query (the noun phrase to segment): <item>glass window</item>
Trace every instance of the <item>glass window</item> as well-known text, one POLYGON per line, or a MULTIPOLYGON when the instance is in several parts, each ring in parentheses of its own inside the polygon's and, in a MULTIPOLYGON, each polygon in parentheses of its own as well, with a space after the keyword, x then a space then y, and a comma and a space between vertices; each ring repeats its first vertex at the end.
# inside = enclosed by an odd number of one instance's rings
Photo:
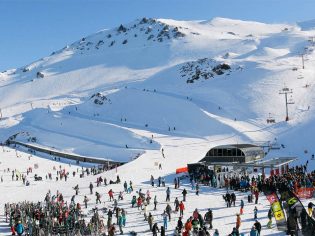
POLYGON ((218 156, 222 156, 222 149, 217 149, 218 153, 218 156))
POLYGON ((237 149, 232 149, 232 156, 236 156, 237 152, 237 149))

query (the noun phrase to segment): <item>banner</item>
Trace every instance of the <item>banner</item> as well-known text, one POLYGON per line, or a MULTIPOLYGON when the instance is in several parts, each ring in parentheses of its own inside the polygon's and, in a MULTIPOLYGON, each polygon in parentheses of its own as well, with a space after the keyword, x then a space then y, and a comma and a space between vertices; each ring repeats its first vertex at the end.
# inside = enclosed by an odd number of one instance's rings
POLYGON ((300 227, 298 227, 303 236, 311 236, 315 235, 315 220, 307 214, 307 212, 303 205, 300 201, 298 197, 291 191, 289 189, 285 190, 281 189, 279 191, 281 195, 281 200, 285 202, 284 207, 285 205, 287 216, 289 217, 292 215, 293 218, 297 218, 297 222, 299 223, 300 227))
POLYGON ((286 219, 281 205, 278 197, 276 194, 276 193, 269 191, 265 191, 266 198, 267 198, 270 203, 276 222, 276 223, 278 230, 285 231, 286 231, 287 227, 286 226, 286 219))
POLYGON ((176 170, 176 174, 187 172, 188 172, 188 167, 183 167, 181 168, 177 168, 176 170))
POLYGON ((314 189, 315 188, 299 188, 296 194, 299 198, 311 198, 313 197, 314 189))

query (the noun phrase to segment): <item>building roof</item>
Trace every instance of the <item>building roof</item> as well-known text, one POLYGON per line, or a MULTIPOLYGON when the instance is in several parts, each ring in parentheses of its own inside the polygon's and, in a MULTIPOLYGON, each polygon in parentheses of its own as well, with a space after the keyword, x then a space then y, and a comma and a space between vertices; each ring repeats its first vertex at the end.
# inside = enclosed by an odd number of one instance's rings
POLYGON ((214 148, 237 148, 241 149, 250 148, 256 147, 259 148, 261 147, 256 145, 250 144, 230 144, 226 145, 221 145, 213 147, 214 148))
POLYGON ((297 157, 275 157, 277 158, 273 158, 266 160, 260 160, 254 161, 247 163, 229 162, 231 163, 213 162, 207 163, 210 165, 232 166, 239 167, 252 167, 271 168, 276 168, 294 161, 298 159, 297 157))

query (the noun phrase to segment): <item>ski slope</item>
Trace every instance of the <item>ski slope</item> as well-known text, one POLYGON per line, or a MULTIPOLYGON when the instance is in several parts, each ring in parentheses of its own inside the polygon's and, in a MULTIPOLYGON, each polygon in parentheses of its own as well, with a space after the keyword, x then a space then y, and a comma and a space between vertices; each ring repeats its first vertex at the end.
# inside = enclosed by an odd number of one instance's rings
MULTIPOLYGON (((294 24, 269 24, 220 18, 204 21, 177 21, 170 19, 150 19, 144 18, 87 36, 47 56, 20 68, 10 69, 0 73, 0 141, 4 142, 15 133, 17 141, 30 142, 30 138, 35 137, 38 145, 69 153, 126 162, 131 162, 105 174, 109 178, 114 179, 116 174, 120 174, 122 180, 133 180, 138 188, 149 189, 148 181, 151 174, 155 177, 166 176, 168 183, 172 182, 175 169, 200 160, 212 146, 230 143, 256 143, 275 142, 281 149, 267 153, 267 158, 278 156, 296 156, 300 159, 294 164, 304 164, 313 154, 315 107, 314 67, 315 59, 315 23, 311 21, 294 24), (288 95, 289 121, 285 123, 285 96, 279 93, 284 87, 294 92, 288 95), (267 118, 274 118, 276 123, 266 123, 267 118), (165 150, 166 159, 161 156, 161 148, 165 150), (157 170, 160 162, 163 169, 157 170), (302 53, 304 62, 302 67, 302 53)), ((43 155, 34 156, 28 161, 28 154, 18 151, 20 158, 16 159, 13 149, 6 148, 0 155, 0 174, 4 176, 4 183, 0 184, 0 204, 9 199, 13 201, 32 200, 42 200, 47 189, 63 191, 68 200, 74 192, 69 187, 80 183, 84 188, 78 199, 83 198, 90 181, 96 181, 94 176, 82 180, 75 178, 66 183, 44 181, 40 183, 31 181, 29 189, 16 182, 12 185, 10 174, 2 172, 4 168, 17 169, 24 173, 28 166, 39 163, 38 174, 45 176, 53 167, 60 165, 43 155), (32 191, 26 196, 25 191, 32 191)), ((223 209, 222 190, 204 188, 199 199, 192 192, 186 209, 191 212, 197 207, 205 210, 210 207, 215 209, 214 214, 219 218, 215 225, 223 235, 231 232, 235 219, 236 208, 227 214, 223 209)), ((131 220, 130 229, 146 232, 140 215, 130 208, 131 220)), ((242 230, 247 233, 252 225, 253 206, 249 206, 244 217, 246 221, 242 230)), ((259 210, 259 219, 265 226, 268 204, 263 198, 259 210)), ((164 199, 165 189, 153 189, 159 199, 164 199)), ((264 231, 264 235, 283 235, 274 229, 264 231)), ((76 170, 77 166, 64 164, 70 170, 76 170)), ((102 187, 101 191, 104 199, 108 188, 102 187)), ((315 168, 315 163, 310 160, 309 168, 315 168)), ((161 208, 155 215, 159 219, 161 208)), ((8 232, 1 228, 0 234, 8 232)), ((117 192, 122 186, 115 186, 117 192)))

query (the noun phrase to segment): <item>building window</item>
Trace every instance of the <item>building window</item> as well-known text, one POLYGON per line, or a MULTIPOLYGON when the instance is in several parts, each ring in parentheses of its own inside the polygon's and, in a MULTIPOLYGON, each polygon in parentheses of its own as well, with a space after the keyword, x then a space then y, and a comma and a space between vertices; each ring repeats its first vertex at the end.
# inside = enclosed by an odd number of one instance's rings
POLYGON ((222 149, 217 149, 217 153, 218 151, 217 156, 222 156, 222 149))
POLYGON ((232 149, 232 156, 237 156, 237 149, 232 149))

